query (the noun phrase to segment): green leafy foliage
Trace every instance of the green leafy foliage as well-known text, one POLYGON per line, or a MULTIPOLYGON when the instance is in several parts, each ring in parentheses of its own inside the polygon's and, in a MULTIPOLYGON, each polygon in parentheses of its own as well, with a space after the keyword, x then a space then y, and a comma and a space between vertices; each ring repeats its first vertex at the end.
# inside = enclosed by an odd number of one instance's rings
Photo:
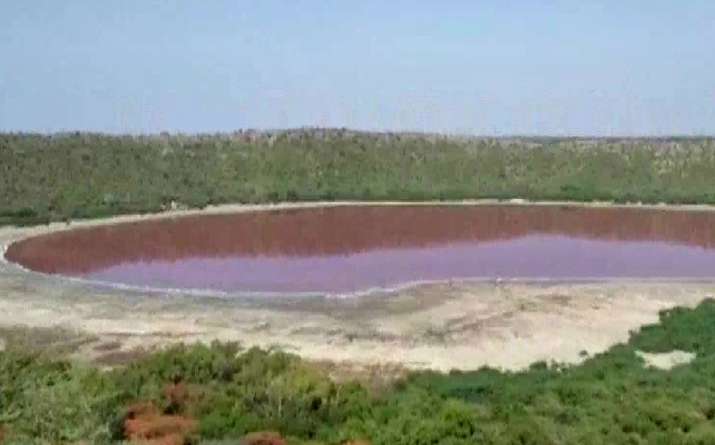
POLYGON ((250 431, 280 431, 291 443, 336 444, 363 437, 375 444, 634 444, 710 444, 715 438, 715 301, 706 301, 694 309, 675 309, 661 313, 661 322, 634 333, 627 344, 620 344, 575 366, 536 364, 522 372, 503 372, 491 369, 451 373, 415 372, 376 394, 357 382, 335 383, 321 369, 290 354, 252 349, 243 352, 236 344, 176 346, 126 366, 106 372, 39 354, 11 349, 0 354, 0 424, 5 428, 8 444, 75 443, 82 439, 94 443, 112 443, 121 439, 121 423, 126 407, 138 401, 152 401, 166 411, 171 411, 163 392, 168 383, 182 382, 191 395, 184 414, 199 420, 200 436, 209 443, 233 443, 250 431), (635 351, 664 352, 681 348, 698 353, 694 362, 666 371, 646 367, 635 351))
POLYGON ((260 203, 282 201, 339 200, 408 200, 498 198, 556 199, 586 201, 599 200, 688 203, 715 203, 715 191, 712 180, 715 170, 715 142, 708 138, 597 140, 545 138, 508 139, 450 138, 445 136, 361 133, 344 130, 307 129, 268 133, 242 132, 233 134, 188 136, 113 136, 78 133, 56 135, 0 134, 0 224, 36 224, 54 220, 97 217, 127 213, 153 212, 170 207, 172 202, 182 206, 195 207, 224 203, 260 203))

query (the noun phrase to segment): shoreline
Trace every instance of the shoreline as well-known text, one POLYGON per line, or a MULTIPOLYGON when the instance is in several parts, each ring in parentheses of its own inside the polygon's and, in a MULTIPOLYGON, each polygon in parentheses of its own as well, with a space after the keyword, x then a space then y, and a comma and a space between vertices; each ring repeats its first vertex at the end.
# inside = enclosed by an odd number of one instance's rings
MULTIPOLYGON (((93 347, 106 342, 121 342, 120 352, 157 348, 180 341, 235 340, 247 346, 278 347, 313 360, 352 364, 357 367, 397 364, 409 369, 466 370, 487 366, 513 370, 522 369, 539 360, 577 363, 583 360, 582 350, 592 355, 628 338, 629 331, 658 320, 658 311, 678 306, 692 306, 715 295, 715 280, 627 279, 580 282, 570 281, 455 280, 447 282, 423 283, 388 292, 369 293, 358 298, 270 298, 271 302, 237 298, 220 298, 176 292, 119 289, 80 282, 69 282, 65 278, 22 270, 21 266, 5 261, 4 250, 0 265, 0 327, 59 328, 85 333, 97 339, 74 353, 77 359, 91 361, 102 357, 93 347)), ((715 205, 638 205, 510 200, 480 200, 476 201, 409 202, 318 202, 259 205, 223 205, 200 210, 179 210, 146 215, 132 215, 30 227, 0 227, 0 245, 4 246, 23 238, 59 230, 191 215, 353 205, 543 205, 701 211, 715 211, 715 205)))
POLYGON ((715 211, 715 204, 691 204, 645 203, 640 202, 628 203, 620 203, 612 201, 565 201, 531 200, 516 198, 507 200, 497 199, 449 200, 405 201, 366 201, 362 200, 348 201, 319 201, 285 202, 258 204, 225 204, 213 205, 202 208, 192 208, 169 210, 153 213, 130 213, 98 218, 72 220, 68 222, 52 222, 47 224, 23 226, 11 225, 0 226, 0 232, 10 229, 28 229, 45 228, 58 230, 62 228, 87 227, 138 221, 189 216, 223 214, 292 209, 326 208, 344 206, 357 206, 361 207, 382 206, 486 206, 494 205, 505 206, 537 206, 597 208, 638 209, 672 211, 715 211))

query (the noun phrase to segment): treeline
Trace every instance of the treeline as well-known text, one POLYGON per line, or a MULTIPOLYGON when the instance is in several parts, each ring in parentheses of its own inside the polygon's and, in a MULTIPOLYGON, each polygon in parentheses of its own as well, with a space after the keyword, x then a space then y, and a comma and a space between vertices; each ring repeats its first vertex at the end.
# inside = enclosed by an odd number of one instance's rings
POLYGON ((210 346, 179 346, 149 356, 124 367, 106 371, 52 358, 8 341, 7 350, 0 352, 0 434, 7 444, 117 443, 148 430, 174 438, 161 443, 238 444, 242 443, 335 444, 355 443, 379 445, 568 444, 715 444, 715 301, 706 301, 694 309, 677 309, 661 313, 661 323, 645 327, 625 344, 616 345, 608 351, 586 359, 583 364, 569 367, 539 363, 522 372, 508 373, 487 369, 463 373, 414 373, 376 392, 356 381, 333 382, 323 369, 289 354, 252 349, 240 352, 236 345, 215 343, 210 346), (696 353, 694 361, 667 371, 646 367, 636 351, 668 352, 676 349, 696 353), (249 432, 272 431, 284 438, 261 442, 241 441, 249 432))
POLYGON ((685 203, 715 203, 715 140, 708 138, 626 139, 526 138, 493 139, 393 133, 366 133, 343 130, 306 129, 270 132, 242 132, 214 135, 113 136, 87 133, 71 133, 51 135, 0 134, 0 224, 23 224, 141 212, 154 212, 174 206, 201 207, 212 204, 326 200, 447 200, 487 198, 590 201, 597 200, 685 203))

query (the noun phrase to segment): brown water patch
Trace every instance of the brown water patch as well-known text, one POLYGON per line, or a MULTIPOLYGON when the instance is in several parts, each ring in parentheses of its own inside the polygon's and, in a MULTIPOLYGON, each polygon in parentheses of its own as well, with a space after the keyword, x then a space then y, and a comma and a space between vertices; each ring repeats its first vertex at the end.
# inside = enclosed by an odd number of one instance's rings
POLYGON ((58 232, 17 242, 9 247, 6 257, 31 269, 138 286, 263 292, 351 292, 377 287, 391 287, 410 282, 468 278, 580 279, 585 278, 710 278, 715 276, 715 213, 645 209, 494 205, 490 206, 371 206, 295 209, 225 215, 205 215, 129 223, 58 232))

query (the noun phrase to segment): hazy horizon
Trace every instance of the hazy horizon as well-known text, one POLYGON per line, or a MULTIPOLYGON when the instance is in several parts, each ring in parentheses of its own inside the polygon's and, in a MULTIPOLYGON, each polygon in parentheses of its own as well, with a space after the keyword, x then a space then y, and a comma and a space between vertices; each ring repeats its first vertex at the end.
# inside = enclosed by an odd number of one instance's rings
POLYGON ((165 3, 134 0, 111 4, 80 0, 58 2, 6 2, 0 21, 0 132, 30 132, 49 133, 79 131, 115 134, 202 133, 228 133, 242 129, 277 130, 313 127, 372 131, 437 133, 470 136, 536 137, 543 136, 622 137, 715 136, 715 2, 696 0, 686 2, 636 0, 626 3, 609 0, 576 3, 564 1, 450 1, 440 5, 398 1, 387 4, 371 0, 356 4, 267 0, 262 2, 230 1, 165 3))
POLYGON ((111 137, 161 137, 165 135, 172 137, 229 137, 239 134, 257 133, 265 135, 306 131, 326 131, 381 135, 397 135, 423 137, 434 137, 495 140, 526 139, 524 140, 551 139, 599 140, 657 140, 682 139, 715 139, 715 134, 679 134, 675 133, 651 135, 645 134, 619 135, 559 134, 491 134, 461 133, 446 131, 430 131, 403 129, 394 130, 390 129, 365 129, 346 127, 329 127, 304 126, 300 127, 274 128, 243 128, 209 131, 171 131, 167 130, 145 131, 111 131, 75 129, 52 130, 48 131, 36 130, 12 130, 0 129, 0 134, 52 136, 71 136, 76 134, 93 135, 111 137))

